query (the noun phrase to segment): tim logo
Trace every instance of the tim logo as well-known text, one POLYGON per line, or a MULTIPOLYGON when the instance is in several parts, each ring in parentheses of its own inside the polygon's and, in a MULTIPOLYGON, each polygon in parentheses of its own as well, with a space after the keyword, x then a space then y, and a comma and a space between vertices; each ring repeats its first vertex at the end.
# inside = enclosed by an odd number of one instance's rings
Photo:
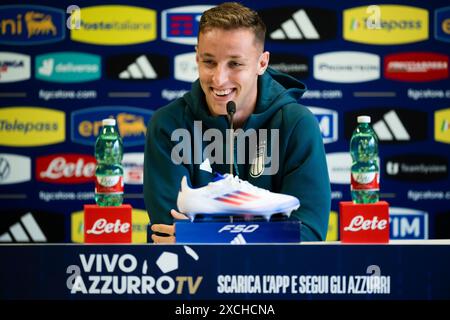
POLYGON ((337 29, 337 17, 334 11, 315 8, 308 8, 288 7, 286 8, 273 8, 260 11, 259 13, 261 17, 266 24, 268 39, 279 42, 295 42, 316 41, 332 39, 336 37, 337 29))
POLYGON ((337 141, 338 137, 338 115, 336 111, 329 109, 314 107, 307 107, 315 116, 319 124, 323 139, 323 143, 331 143, 337 141))
POLYGON ((173 8, 165 10, 161 13, 162 39, 166 41, 171 42, 189 45, 195 45, 197 42, 197 36, 199 29, 199 24, 202 13, 214 6, 208 5, 194 5, 192 6, 186 6, 173 8))
POLYGON ((30 5, 26 6, 10 5, 6 6, 0 6, 0 43, 11 45, 34 45, 60 41, 64 39, 65 35, 65 14, 63 10, 42 6, 34 6, 30 5))
POLYGON ((435 38, 438 40, 446 42, 450 42, 450 6, 448 7, 440 8, 435 11, 435 20, 434 18, 435 24, 434 30, 435 38))
POLYGON ((389 215, 390 215, 390 239, 428 239, 428 213, 423 211, 416 210, 405 208, 395 207, 391 207, 389 215))
POLYGON ((117 125, 125 146, 136 146, 145 144, 146 125, 152 116, 153 111, 139 108, 123 106, 104 106, 79 110, 72 113, 71 118, 71 140, 77 143, 93 146, 100 130, 102 126, 102 119, 109 118, 116 118, 117 125))

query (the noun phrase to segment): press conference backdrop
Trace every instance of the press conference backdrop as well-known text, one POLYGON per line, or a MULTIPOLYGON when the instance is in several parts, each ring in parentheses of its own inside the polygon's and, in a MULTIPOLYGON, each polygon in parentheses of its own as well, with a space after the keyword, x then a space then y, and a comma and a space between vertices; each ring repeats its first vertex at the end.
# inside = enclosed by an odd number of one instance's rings
MULTIPOLYGON (((94 142, 103 118, 114 116, 124 141, 125 201, 134 207, 133 242, 146 242, 145 227, 148 221, 142 194, 144 143, 147 123, 155 110, 183 95, 198 77, 194 54, 200 14, 218 2, 197 1, 187 6, 185 1, 108 1, 106 5, 100 1, 80 2, 62 1, 34 1, 19 5, 12 1, 1 1, 0 14, 0 242, 83 242, 83 205, 93 203, 95 160, 93 156, 94 142)), ((338 203, 350 200, 349 184, 350 172, 349 138, 356 124, 356 115, 366 114, 372 117, 373 126, 380 140, 381 199, 390 202, 391 239, 450 238, 449 144, 450 140, 450 93, 448 65, 450 44, 450 8, 447 1, 365 1, 306 1, 280 0, 275 2, 241 1, 260 12, 268 27, 266 47, 271 53, 271 66, 304 81, 309 89, 301 100, 316 116, 321 128, 326 151, 332 191, 332 206, 328 240, 338 240, 338 203)))

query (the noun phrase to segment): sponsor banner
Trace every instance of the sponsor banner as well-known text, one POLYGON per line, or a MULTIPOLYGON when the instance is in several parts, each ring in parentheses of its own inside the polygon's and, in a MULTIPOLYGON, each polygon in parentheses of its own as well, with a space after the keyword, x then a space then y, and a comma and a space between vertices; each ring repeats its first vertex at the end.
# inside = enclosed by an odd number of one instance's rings
POLYGON ((435 233, 433 238, 438 239, 450 239, 450 212, 447 207, 447 209, 443 209, 448 211, 444 212, 440 212, 436 213, 434 217, 435 223, 434 222, 435 228, 435 233))
POLYGON ((60 90, 62 89, 54 90, 46 90, 40 89, 38 95, 39 99, 42 99, 46 101, 58 99, 78 99, 82 100, 91 99, 96 99, 98 95, 97 90, 60 90))
MULTIPOLYGON (((71 29, 71 40, 86 43, 101 45, 109 45, 113 46, 120 45, 129 45, 142 43, 152 41, 156 39, 156 31, 157 27, 156 16, 156 11, 151 9, 132 6, 120 5, 102 5, 98 6, 86 7, 80 9, 80 29, 71 29)), ((76 15, 71 15, 71 22, 73 26, 76 15)))
POLYGON ((387 79, 402 81, 419 82, 425 82, 444 79, 448 78, 449 73, 448 70, 449 59, 447 55, 428 52, 408 52, 404 53, 390 54, 385 56, 384 63, 384 74, 387 79))
POLYGON ((72 82, 82 82, 96 80, 101 77, 101 58, 97 55, 78 52, 60 52, 56 53, 50 53, 37 56, 35 62, 35 78, 46 81, 67 83, 72 82))
POLYGON ((0 7, 0 44, 13 45, 38 45, 61 41, 65 38, 65 14, 63 10, 44 6, 28 5, 6 5, 0 7))
POLYGON ((450 42, 450 6, 442 8, 436 10, 435 12, 434 27, 434 34, 436 39, 442 41, 446 42, 450 42))
POLYGON ((337 32, 337 16, 335 11, 320 8, 290 7, 284 7, 280 8, 272 8, 259 11, 260 16, 265 23, 267 28, 267 40, 279 42, 303 42, 327 40, 336 38, 337 32))
POLYGON ((428 239, 428 213, 423 211, 407 208, 393 207, 389 207, 390 223, 390 239, 428 239))
POLYGON ((341 201, 339 204, 339 225, 340 239, 342 243, 389 243, 389 206, 387 202, 383 201, 379 201, 375 203, 365 204, 356 204, 351 201, 341 201))
POLYGON ((387 108, 369 108, 367 109, 359 109, 355 111, 345 113, 345 135, 347 139, 350 139, 353 131, 357 125, 357 116, 362 115, 366 115, 371 116, 371 124, 378 137, 380 143, 388 143, 392 144, 403 143, 426 140, 428 136, 428 117, 426 112, 411 109, 387 108))
POLYGON ((281 72, 286 73, 296 78, 305 78, 309 76, 309 71, 308 58, 304 56, 299 55, 287 54, 271 53, 270 56, 269 66, 274 69, 281 72))
POLYGON ((375 80, 380 78, 380 58, 378 55, 369 53, 353 51, 337 51, 335 52, 329 52, 315 55, 313 59, 314 71, 314 78, 319 80, 338 83, 355 83, 375 80))
POLYGON ((62 214, 45 212, 36 210, 27 211, 25 210, 9 210, 0 212, 0 243, 65 243, 65 216, 62 214))
POLYGON ((2 298, 78 300, 91 300, 116 299, 161 301, 160 306, 172 299, 180 302, 170 312, 177 315, 200 314, 205 318, 217 318, 213 314, 245 314, 273 315, 280 310, 268 300, 286 299, 292 301, 312 299, 417 300, 427 299, 431 296, 437 299, 447 299, 450 295, 445 285, 450 279, 446 271, 449 267, 448 246, 442 245, 389 245, 385 246, 337 245, 311 245, 302 246, 290 245, 266 246, 239 246, 234 245, 206 246, 153 246, 151 251, 147 246, 126 245, 116 246, 94 245, 40 246, 38 255, 34 246, 4 246, 0 248, 4 262, 0 266, 3 287, 2 298), (217 300, 216 307, 194 307, 188 301, 217 300), (412 263, 405 269, 405 261, 411 261, 412 250, 415 260, 427 263, 412 263), (335 257, 346 263, 323 263, 335 257), (267 300, 269 303, 255 303, 251 300, 267 300), (242 303, 227 304, 230 299, 242 303), (55 258, 44 260, 42 256, 55 258), (236 264, 237 257, 241 263, 236 264))
MULTIPOLYGON (((132 243, 147 243, 147 229, 149 222, 150 224, 149 217, 147 211, 140 209, 132 209, 132 243)), ((84 211, 78 211, 71 214, 71 241, 75 243, 84 243, 84 211)))
POLYGON ((326 158, 330 183, 335 184, 345 184, 350 185, 351 170, 351 166, 352 162, 351 156, 349 152, 336 152, 334 153, 327 153, 326 158))
POLYGON ((188 82, 194 82, 198 77, 198 66, 196 60, 196 52, 187 53, 176 55, 174 59, 174 77, 176 80, 188 82))
POLYGON ((199 28, 200 19, 203 12, 213 7, 213 5, 194 5, 190 6, 177 7, 164 10, 161 14, 161 34, 162 40, 181 44, 192 45, 196 45, 199 28))
POLYGON ((14 147, 27 147, 40 146, 60 143, 65 141, 65 113, 62 111, 38 107, 19 106, 17 107, 10 107, 0 108, 0 145, 14 147))
POLYGON ((153 114, 153 110, 124 106, 102 106, 74 111, 71 115, 71 140, 77 143, 93 146, 98 135, 102 127, 102 120, 108 118, 115 118, 116 122, 125 147, 145 144, 146 125, 153 114))
POLYGON ((326 241, 338 241, 339 239, 339 223, 338 216, 339 218, 338 212, 334 211, 331 211, 330 213, 328 226, 326 238, 326 241))
POLYGON ((329 109, 314 107, 308 107, 308 108, 315 116, 319 124, 322 135, 323 141, 325 144, 334 142, 338 140, 338 115, 337 111, 329 109))
POLYGON ((131 222, 132 217, 131 213, 132 207, 128 204, 124 204, 117 206, 103 206, 88 204, 90 205, 84 204, 84 239, 85 243, 131 243, 131 237, 132 233, 131 222))
POLYGON ((434 155, 408 154, 404 154, 396 156, 385 158, 385 164, 386 162, 385 171, 386 177, 397 180, 416 182, 427 182, 439 180, 444 180, 448 178, 448 158, 443 156, 434 155))
POLYGON ((144 153, 125 153, 123 156, 122 164, 124 172, 124 183, 127 184, 139 185, 143 185, 144 160, 144 153))
POLYGON ((183 97, 185 94, 189 92, 189 91, 184 89, 178 90, 166 88, 161 91, 161 98, 170 101, 183 97))
POLYGON ((94 182, 94 178, 96 166, 96 158, 90 155, 82 154, 67 153, 65 154, 56 154, 39 157, 36 160, 36 180, 49 183, 62 184, 77 184, 81 183, 94 182))
POLYGON ((169 62, 168 57, 155 54, 124 54, 120 55, 115 55, 106 59, 106 73, 108 78, 121 80, 142 81, 154 80, 168 77, 170 72, 169 69, 169 62))
POLYGON ((30 56, 28 55, 11 52, 0 52, 0 83, 4 83, 21 81, 30 79, 31 73, 30 56))
POLYGON ((424 89, 408 88, 407 93, 407 97, 416 101, 418 100, 425 99, 450 99, 450 90, 430 89, 424 89))
POLYGON ((443 109, 435 111, 434 116, 434 139, 439 142, 446 143, 450 143, 450 108, 446 108, 448 109, 443 109))
POLYGON ((25 182, 31 180, 31 159, 28 157, 16 154, 0 153, 0 185, 12 184, 25 182))
POLYGON ((377 5, 371 10, 366 6, 357 7, 344 10, 343 15, 343 38, 348 41, 368 44, 379 45, 406 44, 421 41, 428 39, 428 11, 424 9, 410 6, 394 5, 377 5))

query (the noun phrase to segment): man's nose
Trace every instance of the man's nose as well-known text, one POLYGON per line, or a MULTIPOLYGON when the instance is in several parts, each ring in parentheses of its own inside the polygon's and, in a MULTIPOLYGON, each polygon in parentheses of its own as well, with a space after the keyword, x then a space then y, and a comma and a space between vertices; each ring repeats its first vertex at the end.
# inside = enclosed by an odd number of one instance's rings
POLYGON ((218 66, 214 69, 213 74, 212 80, 214 85, 219 86, 220 86, 226 82, 228 78, 228 72, 225 66, 216 65, 218 66))

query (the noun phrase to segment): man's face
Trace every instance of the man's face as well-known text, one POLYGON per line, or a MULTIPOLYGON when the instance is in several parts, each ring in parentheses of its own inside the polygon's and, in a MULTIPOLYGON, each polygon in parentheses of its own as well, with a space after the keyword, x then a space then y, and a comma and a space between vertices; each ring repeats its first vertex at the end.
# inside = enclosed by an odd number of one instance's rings
POLYGON ((198 42, 196 59, 198 64, 199 76, 201 86, 205 94, 207 103, 210 111, 213 115, 226 115, 226 103, 231 100, 236 103, 237 113, 243 110, 253 110, 256 102, 257 92, 257 81, 258 75, 261 75, 267 67, 269 56, 268 52, 262 52, 262 45, 255 43, 255 37, 253 32, 249 29, 226 30, 214 28, 201 33, 198 42))

